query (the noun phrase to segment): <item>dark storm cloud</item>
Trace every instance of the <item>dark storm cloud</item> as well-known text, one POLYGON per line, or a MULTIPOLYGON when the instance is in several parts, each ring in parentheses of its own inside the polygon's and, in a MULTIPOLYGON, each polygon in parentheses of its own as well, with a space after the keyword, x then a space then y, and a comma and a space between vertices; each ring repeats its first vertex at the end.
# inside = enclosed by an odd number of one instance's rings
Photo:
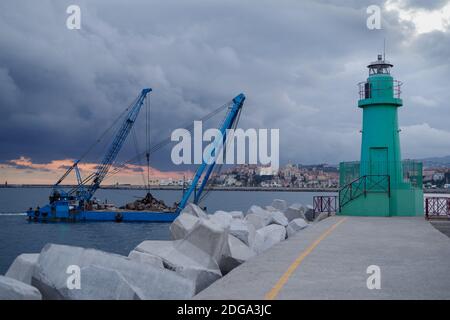
MULTIPOLYGON (((407 22, 399 22, 397 13, 383 11, 383 29, 372 31, 366 28, 366 6, 373 4, 382 5, 382 1, 231 1, 215 2, 204 0, 178 1, 98 1, 76 1, 82 12, 82 30, 69 30, 65 27, 66 7, 75 1, 1 1, 0 6, 0 142, 2 151, 0 161, 15 159, 22 155, 30 158, 35 162, 47 162, 53 159, 77 158, 133 99, 143 87, 151 86, 152 141, 156 142, 168 136, 172 130, 202 116, 242 92, 248 95, 241 120, 241 127, 280 128, 280 153, 282 162, 335 162, 357 158, 361 115, 356 106, 357 92, 356 83, 365 79, 367 62, 374 60, 383 47, 383 39, 387 38, 388 56, 396 66, 394 72, 405 81, 405 109, 400 112, 401 125, 412 127, 412 138, 404 137, 405 147, 403 151, 412 156, 424 156, 421 146, 414 143, 415 136, 425 133, 434 136, 447 128, 445 121, 450 114, 446 104, 448 100, 449 33, 438 32, 413 37, 414 26, 407 22)), ((167 168, 171 150, 167 148, 152 158, 152 163, 160 168, 167 168)), ((136 153, 132 143, 128 143, 121 156, 123 160, 136 153)), ((441 154, 447 145, 443 142, 426 151, 441 154)), ((103 147, 98 149, 91 160, 101 160, 103 147)), ((142 124, 135 130, 142 136, 142 124)))
MULTIPOLYGON (((10 167, 17 169, 27 170, 31 170, 28 172, 32 172, 34 170, 36 170, 36 168, 31 165, 29 165, 13 162, 15 161, 6 161, 5 163, 10 167)), ((39 170, 45 172, 51 172, 51 170, 49 169, 40 167, 39 170)))

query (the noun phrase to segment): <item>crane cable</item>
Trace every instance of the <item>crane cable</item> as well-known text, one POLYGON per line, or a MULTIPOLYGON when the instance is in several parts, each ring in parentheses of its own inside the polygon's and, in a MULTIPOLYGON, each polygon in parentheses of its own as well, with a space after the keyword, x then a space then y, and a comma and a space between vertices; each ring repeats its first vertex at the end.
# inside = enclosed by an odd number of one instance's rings
MULTIPOLYGON (((130 105, 124 110, 119 114, 119 115, 112 123, 87 149, 77 160, 77 163, 81 162, 81 160, 85 158, 105 137, 116 125, 119 121, 137 101, 136 97, 130 105)), ((70 169, 57 181, 56 185, 62 182, 67 176, 71 169, 70 169)), ((81 182, 84 186, 85 181, 87 181, 92 180, 88 178, 92 178, 93 174, 91 174, 81 182)), ((74 191, 76 191, 81 186, 76 186, 74 191)), ((72 168, 73 170, 73 165, 72 168)))
POLYGON ((146 149, 147 171, 147 183, 146 181, 147 193, 151 192, 150 191, 150 155, 149 151, 150 147, 150 134, 151 130, 150 125, 150 105, 149 101, 146 101, 146 149))
MULTIPOLYGON (((132 103, 130 103, 128 107, 122 111, 119 115, 112 123, 99 137, 96 141, 89 146, 87 150, 83 153, 81 157, 79 158, 78 163, 89 154, 92 149, 100 143, 105 137, 116 125, 123 116, 127 114, 131 107, 136 104, 138 98, 135 98, 132 103)), ((71 194, 75 193, 77 191, 88 183, 91 182, 94 177, 96 172, 94 171, 84 178, 80 184, 72 188, 68 193, 71 194)), ((62 180, 58 182, 60 182, 64 179, 59 179, 62 180)))
MULTIPOLYGON (((141 157, 146 155, 145 151, 144 153, 139 154, 128 160, 122 163, 111 170, 104 179, 104 181, 110 178, 119 172, 129 164, 131 164, 138 160, 141 157)), ((161 149, 169 144, 173 142, 169 136, 149 148, 148 152, 149 156, 155 152, 161 149)), ((221 111, 229 106, 233 102, 231 101, 222 105, 200 119, 201 122, 207 121, 216 115, 221 111)), ((185 129, 191 132, 193 130, 194 124, 189 121, 189 124, 183 127, 185 129)))
MULTIPOLYGON (((136 148, 136 153, 139 153, 139 146, 135 129, 133 126, 132 133, 133 139, 135 150, 136 148)), ((140 171, 143 181, 144 185, 146 185, 145 175, 143 171, 142 170, 140 171)), ((141 159, 138 159, 138 163, 141 168, 142 168, 142 164, 141 159)))
POLYGON ((78 160, 80 161, 88 154, 89 154, 96 145, 101 142, 101 141, 115 126, 119 121, 129 110, 133 105, 137 102, 138 98, 135 98, 131 104, 123 111, 119 114, 119 115, 112 123, 99 137, 95 142, 91 144, 88 148, 81 156, 78 160))
MULTIPOLYGON (((128 165, 140 160, 142 156, 148 156, 168 145, 173 142, 170 137, 165 138, 154 145, 150 147, 150 137, 149 139, 150 131, 150 120, 146 124, 146 128, 149 128, 146 132, 146 137, 148 133, 148 143, 146 151, 138 154, 132 158, 111 169, 106 175, 103 180, 103 182, 115 175, 128 165)), ((110 127, 106 129, 104 133, 88 149, 80 158, 80 160, 84 158, 106 135, 117 123, 129 109, 132 105, 136 103, 137 99, 134 100, 117 118, 110 127)), ((231 105, 232 101, 230 101, 220 106, 200 119, 199 121, 205 122, 211 119, 223 110, 231 105)), ((73 194, 83 186, 92 181, 95 176, 95 172, 93 172, 84 178, 81 184, 76 186, 69 191, 69 194, 73 194)), ((186 125, 183 128, 191 132, 193 130, 194 124, 190 122, 186 125)), ((149 190, 149 162, 148 160, 147 171, 147 187, 149 190)), ((146 116, 150 117, 149 111, 146 116)))

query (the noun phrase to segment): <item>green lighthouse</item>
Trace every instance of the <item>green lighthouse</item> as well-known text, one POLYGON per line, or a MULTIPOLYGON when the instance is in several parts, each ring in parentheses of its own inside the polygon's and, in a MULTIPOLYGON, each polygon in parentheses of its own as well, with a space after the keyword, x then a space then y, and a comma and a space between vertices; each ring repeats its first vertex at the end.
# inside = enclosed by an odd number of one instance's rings
POLYGON ((393 79, 389 70, 394 66, 378 54, 378 60, 368 65, 369 75, 368 80, 359 84, 359 96, 358 106, 363 112, 363 118, 361 152, 360 162, 344 162, 340 164, 339 215, 374 216, 410 216, 423 215, 422 166, 420 162, 401 159, 398 119, 398 110, 403 104, 401 97, 401 82, 393 79))

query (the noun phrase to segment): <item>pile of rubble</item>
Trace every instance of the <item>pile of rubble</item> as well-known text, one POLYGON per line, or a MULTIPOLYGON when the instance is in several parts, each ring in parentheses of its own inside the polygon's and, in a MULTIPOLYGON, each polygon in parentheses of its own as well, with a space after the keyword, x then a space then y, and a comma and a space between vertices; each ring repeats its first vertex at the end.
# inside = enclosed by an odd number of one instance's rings
POLYGON ((167 206, 164 201, 156 199, 149 191, 144 198, 135 201, 127 204, 120 209, 134 210, 143 211, 170 212, 174 212, 177 206, 176 202, 172 207, 167 206))
MULTIPOLYGON (((39 254, 22 254, 16 258, 5 276, 0 276, 0 299, 186 299, 190 298, 241 264, 307 227, 311 224, 312 208, 296 204, 289 206, 282 200, 274 200, 271 206, 266 207, 252 206, 245 215, 239 211, 228 212, 218 211, 211 215, 207 214, 196 205, 189 204, 169 227, 173 240, 161 241, 149 240, 141 243, 129 253, 128 257, 92 249, 54 244, 47 244, 39 254), (69 284, 76 287, 76 272, 69 268, 77 267, 80 279, 78 288, 69 288, 69 284)), ((328 215, 321 214, 313 221, 320 221, 328 215)))

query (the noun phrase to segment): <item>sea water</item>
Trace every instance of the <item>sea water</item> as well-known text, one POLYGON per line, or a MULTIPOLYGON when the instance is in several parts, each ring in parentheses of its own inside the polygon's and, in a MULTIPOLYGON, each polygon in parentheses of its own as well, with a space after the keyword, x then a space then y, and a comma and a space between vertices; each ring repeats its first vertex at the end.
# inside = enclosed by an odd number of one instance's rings
MULTIPOLYGON (((43 206, 47 203, 51 188, 0 188, 0 274, 4 274, 16 256, 22 253, 38 253, 46 243, 54 243, 94 248, 116 253, 126 255, 137 245, 144 240, 170 240, 169 223, 125 223, 103 222, 53 223, 40 223, 28 222, 24 213, 29 207, 43 206)), ((270 205, 273 199, 283 199, 290 203, 312 204, 313 196, 320 193, 304 192, 231 191, 210 191, 202 204, 207 207, 208 214, 220 210, 234 210, 247 211, 250 206, 254 204, 262 206, 270 205)), ((147 191, 141 190, 129 190, 101 189, 95 194, 98 200, 113 203, 119 206, 143 197, 147 191)), ((154 190, 152 195, 170 205, 181 198, 183 192, 175 190, 154 190)), ((327 195, 325 192, 319 195, 327 195)))

